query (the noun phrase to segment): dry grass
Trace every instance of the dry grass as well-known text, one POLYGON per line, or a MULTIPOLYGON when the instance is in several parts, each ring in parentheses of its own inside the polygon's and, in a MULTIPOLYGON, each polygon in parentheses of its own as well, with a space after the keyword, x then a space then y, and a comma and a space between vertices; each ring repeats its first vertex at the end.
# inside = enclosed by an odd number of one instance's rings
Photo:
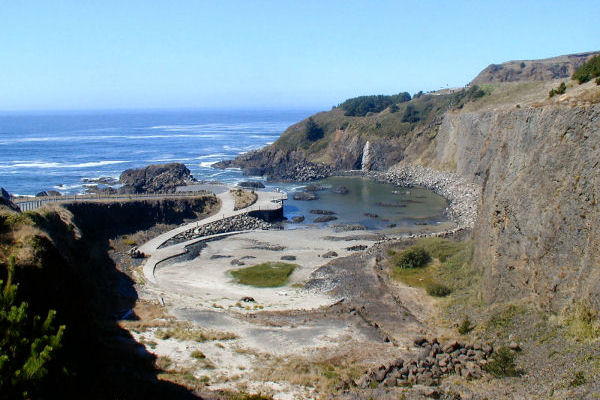
POLYGON ((263 367, 255 370, 253 379, 262 380, 267 377, 272 381, 286 381, 293 385, 301 386, 314 389, 317 393, 324 394, 331 394, 344 382, 356 379, 360 376, 364 369, 351 354, 323 360, 313 360, 306 357, 266 358, 262 361, 263 367))
POLYGON ((183 341, 194 341, 198 342, 215 341, 232 340, 238 338, 238 336, 229 332, 221 332, 210 330, 204 330, 195 328, 191 323, 182 322, 178 322, 166 328, 160 328, 155 332, 155 336, 159 339, 163 340, 172 339, 183 341))
POLYGON ((229 191, 234 198, 234 210, 238 210, 243 209, 252 205, 257 201, 258 195, 254 191, 250 191, 241 189, 236 189, 229 191))

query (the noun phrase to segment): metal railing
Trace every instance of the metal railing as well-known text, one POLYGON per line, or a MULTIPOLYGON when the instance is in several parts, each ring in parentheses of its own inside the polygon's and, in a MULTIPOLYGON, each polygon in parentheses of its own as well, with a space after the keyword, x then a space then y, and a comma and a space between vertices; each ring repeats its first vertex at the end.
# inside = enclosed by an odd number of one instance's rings
POLYGON ((103 195, 83 195, 57 196, 29 199, 25 199, 13 198, 13 203, 17 205, 23 212, 34 210, 48 203, 83 201, 121 200, 155 199, 173 198, 190 197, 194 197, 211 193, 207 191, 200 191, 198 192, 184 192, 157 194, 133 194, 103 195))

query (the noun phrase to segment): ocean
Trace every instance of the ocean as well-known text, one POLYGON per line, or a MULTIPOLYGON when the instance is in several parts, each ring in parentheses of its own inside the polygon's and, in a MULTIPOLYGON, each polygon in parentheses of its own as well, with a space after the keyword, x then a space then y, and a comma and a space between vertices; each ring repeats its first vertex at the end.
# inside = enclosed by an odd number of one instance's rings
POLYGON ((118 178, 121 172, 129 168, 141 167, 150 164, 174 162, 184 163, 198 180, 216 180, 230 184, 246 179, 239 170, 217 170, 210 167, 215 162, 232 158, 239 154, 262 147, 275 141, 288 126, 313 114, 316 110, 276 110, 219 111, 188 110, 182 111, 74 112, 46 113, 0 113, 0 185, 12 194, 33 195, 43 190, 56 190, 64 194, 76 194, 85 192, 85 179, 104 177, 118 178))

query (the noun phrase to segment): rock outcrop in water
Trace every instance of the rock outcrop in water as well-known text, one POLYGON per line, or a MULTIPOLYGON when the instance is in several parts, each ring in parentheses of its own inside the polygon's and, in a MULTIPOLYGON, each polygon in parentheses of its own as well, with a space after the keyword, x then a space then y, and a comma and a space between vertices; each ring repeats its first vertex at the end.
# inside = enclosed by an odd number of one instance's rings
POLYGON ((121 174, 119 181, 123 186, 119 189, 119 193, 171 193, 175 192, 177 186, 184 186, 189 183, 195 181, 189 170, 184 164, 178 163, 172 163, 168 164, 158 164, 136 169, 128 169, 121 174))

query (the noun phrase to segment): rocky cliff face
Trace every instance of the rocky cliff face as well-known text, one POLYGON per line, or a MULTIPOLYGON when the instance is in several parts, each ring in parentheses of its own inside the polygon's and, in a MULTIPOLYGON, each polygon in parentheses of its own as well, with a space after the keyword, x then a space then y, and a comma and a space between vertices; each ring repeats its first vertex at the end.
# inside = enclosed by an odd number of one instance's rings
POLYGON ((483 270, 484 295, 490 300, 503 300, 531 297, 540 304, 558 311, 574 300, 589 298, 596 308, 600 310, 600 212, 597 202, 600 197, 600 179, 598 171, 600 156, 600 105, 573 108, 556 106, 499 112, 483 112, 447 114, 429 151, 422 162, 438 169, 451 170, 483 186, 478 220, 473 233, 475 244, 474 262, 483 270))
POLYGON ((527 81, 537 80, 538 81, 558 79, 568 79, 575 71, 580 66, 591 57, 599 53, 595 52, 582 53, 567 55, 539 60, 526 60, 512 61, 500 64, 492 64, 485 68, 471 83, 475 85, 479 85, 489 83, 527 81))

